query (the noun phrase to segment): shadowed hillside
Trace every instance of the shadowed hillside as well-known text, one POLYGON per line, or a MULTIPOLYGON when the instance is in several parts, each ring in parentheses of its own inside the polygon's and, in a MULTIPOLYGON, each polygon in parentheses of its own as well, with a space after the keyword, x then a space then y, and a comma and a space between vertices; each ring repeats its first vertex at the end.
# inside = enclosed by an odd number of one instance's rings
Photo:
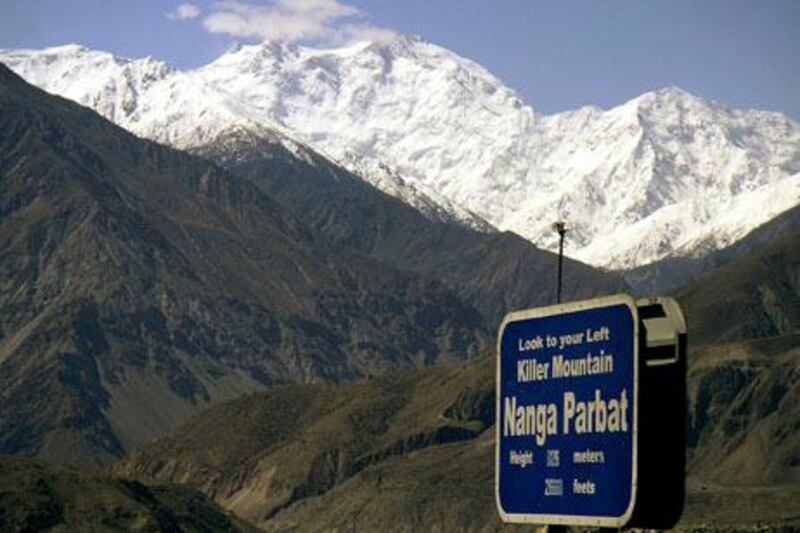
MULTIPOLYGON (((433 370, 350 385, 278 389, 217 406, 196 417, 170 437, 137 451, 119 470, 122 474, 160 482, 184 482, 212 496, 219 504, 267 530, 350 528, 361 530, 411 530, 420 528, 444 531, 460 529, 493 530, 501 527, 494 505, 494 355, 488 354, 462 368, 433 370)), ((682 525, 692 527, 710 523, 800 525, 794 502, 787 494, 800 494, 796 459, 800 454, 800 427, 797 420, 800 380, 794 371, 800 363, 796 337, 715 347, 694 354, 699 362, 689 369, 690 396, 689 493, 682 525), (771 505, 742 506, 749 492, 778 495, 771 505), (737 384, 743 368, 750 374, 737 384), (778 487, 771 492, 753 487, 778 487)))
POLYGON ((47 465, 38 461, 20 457, 0 456, 0 531, 34 531, 53 530, 76 531, 129 531, 200 532, 209 531, 232 532, 246 532, 257 531, 253 527, 227 513, 198 492, 179 486, 148 486, 135 481, 107 476, 90 476, 71 469, 47 465))
POLYGON ((694 345, 787 335, 800 331, 800 232, 794 232, 769 246, 752 254, 741 260, 705 275, 675 293, 676 297, 683 303, 692 331, 691 341, 694 345))
POLYGON ((120 470, 126 474, 185 483, 202 490, 239 515, 263 525, 282 512, 308 500, 315 500, 342 485, 363 477, 371 468, 396 462, 427 449, 449 443, 473 440, 486 433, 494 418, 493 358, 486 355, 461 368, 428 370, 424 373, 403 373, 349 385, 290 386, 246 397, 215 407, 192 419, 174 435, 138 451, 120 470))
POLYGON ((689 400, 690 418, 689 445, 693 452, 690 457, 689 469, 696 477, 726 486, 800 484, 800 334, 712 346, 693 352, 696 362, 689 369, 689 400))

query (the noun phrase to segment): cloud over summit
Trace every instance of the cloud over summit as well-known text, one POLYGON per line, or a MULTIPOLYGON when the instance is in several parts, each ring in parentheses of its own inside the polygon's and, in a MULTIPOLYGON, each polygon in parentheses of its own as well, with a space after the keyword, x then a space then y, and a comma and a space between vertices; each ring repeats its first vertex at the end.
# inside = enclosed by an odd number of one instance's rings
POLYGON ((191 20, 196 18, 200 15, 202 11, 197 5, 190 3, 182 3, 174 10, 168 13, 167 12, 167 17, 174 20, 191 20))
MULTIPOLYGON (((222 0, 214 4, 210 12, 201 22, 205 30, 213 34, 220 34, 242 39, 294 41, 322 41, 330 43, 340 43, 358 39, 390 39, 395 35, 394 31, 378 27, 371 23, 366 13, 355 7, 335 0, 271 0, 263 4, 256 4, 235 0, 222 0)), ((182 4, 179 8, 189 4, 182 4)))

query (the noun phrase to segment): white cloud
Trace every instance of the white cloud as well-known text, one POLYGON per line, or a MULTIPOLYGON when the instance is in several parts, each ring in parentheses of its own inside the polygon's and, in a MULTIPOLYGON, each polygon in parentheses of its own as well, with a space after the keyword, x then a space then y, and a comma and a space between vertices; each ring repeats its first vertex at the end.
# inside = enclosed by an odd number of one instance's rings
POLYGON ((342 28, 343 34, 347 40, 355 39, 359 40, 379 42, 390 42, 396 39, 398 35, 396 31, 386 28, 369 25, 347 25, 342 28))
POLYGON ((182 3, 174 10, 168 13, 167 12, 167 17, 174 20, 189 20, 197 18, 201 13, 201 9, 197 5, 190 3, 182 3))
POLYGON ((354 39, 377 38, 384 40, 394 35, 393 31, 372 25, 368 20, 366 14, 357 8, 334 0, 270 0, 266 5, 255 5, 236 0, 224 0, 217 3, 212 11, 203 21, 203 25, 208 32, 216 34, 224 34, 239 38, 249 39, 295 41, 300 40, 319 40, 331 42, 340 42, 354 39))

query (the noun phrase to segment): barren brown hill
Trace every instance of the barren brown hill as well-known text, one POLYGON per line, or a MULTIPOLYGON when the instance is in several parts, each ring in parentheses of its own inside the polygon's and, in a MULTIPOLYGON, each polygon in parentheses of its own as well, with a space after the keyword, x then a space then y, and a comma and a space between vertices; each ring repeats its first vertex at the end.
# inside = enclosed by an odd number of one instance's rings
MULTIPOLYGON (((397 375, 357 384, 312 388, 294 387, 261 393, 215 407, 195 418, 168 438, 140 449, 121 468, 123 474, 161 482, 184 482, 212 496, 218 503, 267 530, 353 528, 360 530, 499 530, 493 495, 494 427, 494 354, 490 352, 460 368, 428 370, 420 373, 397 375)), ((681 293, 690 313, 690 361, 688 377, 688 497, 680 528, 800 526, 800 469, 800 337, 796 334, 715 343, 692 343, 693 334, 707 340, 711 335, 697 309, 722 317, 731 303, 722 296, 715 305, 697 306, 696 292, 681 293)), ((766 252, 771 261, 748 258, 737 264, 744 278, 737 287, 746 294, 755 287, 776 280, 773 268, 751 270, 753 265, 769 265, 779 272, 792 272, 792 239, 766 252)), ((729 268, 704 278, 701 294, 722 295, 737 271, 729 268)), ((741 313, 736 320, 740 331, 758 336, 759 313, 741 313)), ((784 301, 786 312, 796 312, 795 300, 784 301)))
MULTIPOLYGON (((471 441, 487 433, 494 417, 493 358, 486 355, 460 368, 430 370, 423 373, 402 373, 348 385, 289 386, 249 396, 217 406, 192 419, 176 433, 136 452, 120 471, 127 475, 186 483, 202 490, 224 506, 262 526, 303 502, 318 499, 343 484, 368 476, 370 471, 448 443, 471 441)), ((488 480, 482 478, 475 480, 476 488, 488 480)))
POLYGON ((771 244, 737 261, 702 276, 676 292, 676 297, 683 302, 692 330, 692 342, 696 345, 787 335, 800 332, 800 232, 794 230, 771 244))
MULTIPOLYGON (((493 530, 501 527, 494 505, 493 489, 494 455, 494 359, 491 353, 461 368, 431 370, 348 385, 282 388, 219 405, 192 419, 174 435, 135 452, 119 471, 125 475, 160 482, 181 482, 203 491, 224 507, 267 530, 351 528, 358 530, 493 530)), ((800 455, 800 388, 798 339, 794 337, 710 347, 694 354, 697 363, 690 368, 689 496, 682 524, 686 527, 720 524, 800 524, 795 500, 787 496, 800 494, 797 459, 800 455), (774 496, 772 505, 741 507, 749 493, 774 496)))
POLYGON ((689 370, 689 392, 690 419, 689 446, 691 451, 689 467, 693 475, 710 483, 727 486, 764 486, 790 484, 800 486, 800 334, 760 340, 743 341, 706 347, 694 353, 696 360, 689 370))
POLYGON ((150 486, 134 481, 109 476, 89 475, 70 468, 58 467, 27 458, 0 455, 0 531, 40 531, 51 530, 74 531, 130 531, 197 532, 217 531, 224 532, 252 532, 254 528, 223 510, 200 493, 181 486, 159 485, 150 486))

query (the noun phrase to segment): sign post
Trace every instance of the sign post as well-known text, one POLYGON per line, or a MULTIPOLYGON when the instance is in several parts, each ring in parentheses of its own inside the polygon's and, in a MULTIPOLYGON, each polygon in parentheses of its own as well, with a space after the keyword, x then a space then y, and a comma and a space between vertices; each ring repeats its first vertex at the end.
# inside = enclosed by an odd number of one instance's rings
MULTIPOLYGON (((501 325, 498 338, 497 387, 496 500, 500 517, 507 522, 618 528, 638 522, 662 525, 676 521, 674 503, 670 517, 656 518, 656 512, 643 516, 641 502, 653 502, 653 494, 642 494, 642 475, 653 472, 653 465, 641 462, 643 442, 648 444, 648 462, 680 456, 680 476, 681 494, 676 516, 681 512, 683 497, 683 428, 666 428, 680 433, 655 454, 651 446, 663 446, 642 434, 640 429, 653 427, 649 422, 642 425, 641 410, 643 395, 643 377, 658 379, 660 370, 681 361, 677 327, 670 338, 670 321, 666 312, 653 310, 675 302, 668 299, 646 302, 649 323, 640 317, 641 304, 626 294, 511 313, 501 325)), ((685 347, 685 325, 677 303, 669 309, 672 316, 677 308, 685 347)), ((662 491, 666 486, 648 480, 648 491, 662 491)), ((682 425, 683 405, 667 407, 678 409, 682 425)), ((680 372, 673 372, 675 379, 681 379, 680 372)), ((665 383, 662 392, 671 386, 665 383)))

